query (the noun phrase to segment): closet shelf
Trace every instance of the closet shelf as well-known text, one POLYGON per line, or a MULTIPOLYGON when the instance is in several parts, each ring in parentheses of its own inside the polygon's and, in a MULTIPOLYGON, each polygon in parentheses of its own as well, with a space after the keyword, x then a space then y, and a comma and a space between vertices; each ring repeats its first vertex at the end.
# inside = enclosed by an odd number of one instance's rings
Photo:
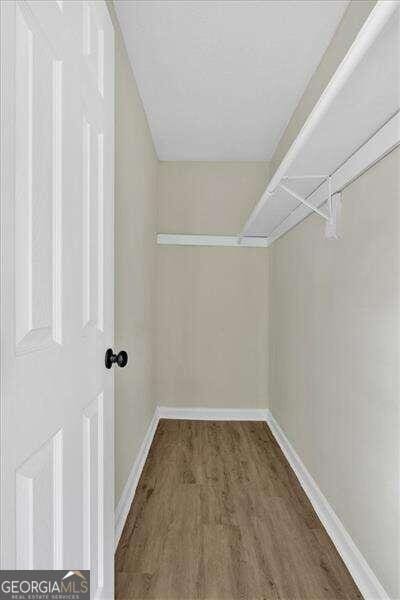
POLYGON ((400 0, 378 0, 357 36, 272 177, 263 195, 249 216, 239 236, 223 236, 172 234, 159 233, 157 237, 157 244, 248 247, 267 247, 314 211, 327 223, 326 237, 336 237, 336 219, 340 211, 340 194, 348 185, 380 159, 400 144, 400 0))
POLYGON ((381 0, 376 4, 342 62, 328 84, 270 181, 262 197, 250 215, 240 236, 265 238, 268 245, 295 226, 314 210, 324 219, 332 221, 332 195, 339 193, 357 177, 400 143, 400 121, 399 116, 400 100, 399 61, 400 33, 399 12, 400 2, 381 0))
POLYGON ((235 236, 213 235, 179 234, 171 234, 159 233, 157 236, 157 244, 162 245, 207 246, 244 247, 267 247, 271 243, 266 238, 260 237, 245 237, 235 236))

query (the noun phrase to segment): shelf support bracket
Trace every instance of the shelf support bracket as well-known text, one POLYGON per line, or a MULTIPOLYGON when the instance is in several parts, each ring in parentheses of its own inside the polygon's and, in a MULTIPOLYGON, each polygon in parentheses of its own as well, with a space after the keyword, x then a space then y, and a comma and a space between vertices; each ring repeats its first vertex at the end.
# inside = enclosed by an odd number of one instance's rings
POLYGON ((340 236, 338 231, 342 205, 341 198, 341 193, 339 192, 330 196, 329 200, 330 210, 330 217, 326 224, 325 231, 325 237, 328 239, 339 239, 340 236))
POLYGON ((280 183, 278 187, 279 187, 287 193, 306 206, 319 215, 324 219, 329 222, 330 216, 331 215, 326 215, 325 212, 321 211, 321 210, 310 203, 304 198, 296 192, 288 187, 284 184, 280 183))

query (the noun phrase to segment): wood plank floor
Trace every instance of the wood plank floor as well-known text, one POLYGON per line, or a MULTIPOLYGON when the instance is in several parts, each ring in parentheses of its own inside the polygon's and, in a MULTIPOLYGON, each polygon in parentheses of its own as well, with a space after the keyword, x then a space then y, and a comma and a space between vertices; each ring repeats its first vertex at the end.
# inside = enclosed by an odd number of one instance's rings
POLYGON ((116 599, 121 600, 135 599, 182 600, 206 599, 325 600, 358 599, 362 597, 330 540, 266 424, 259 422, 225 422, 160 420, 116 554, 116 599))

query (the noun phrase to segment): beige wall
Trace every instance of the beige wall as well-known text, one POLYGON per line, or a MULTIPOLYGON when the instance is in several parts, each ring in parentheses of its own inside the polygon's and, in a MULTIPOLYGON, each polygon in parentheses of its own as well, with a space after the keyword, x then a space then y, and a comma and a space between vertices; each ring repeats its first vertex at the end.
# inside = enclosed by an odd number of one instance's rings
POLYGON ((109 2, 109 7, 116 31, 115 41, 116 45, 115 68, 116 85, 115 172, 115 273, 116 284, 115 293, 115 348, 128 350, 129 364, 127 368, 116 371, 115 418, 115 464, 116 468, 115 499, 117 504, 154 411, 153 376, 154 366, 153 345, 154 323, 154 290, 156 265, 155 242, 156 220, 156 184, 158 163, 147 122, 113 8, 109 2))
MULTIPOLYGON (((324 225, 318 216, 312 216, 275 243, 270 250, 270 276, 269 395, 271 411, 391 598, 400 598, 399 570, 400 558, 399 443, 399 303, 400 299, 399 284, 399 153, 398 149, 378 163, 348 188, 343 195, 343 235, 340 241, 324 240, 324 225)), ((376 2, 351 2, 327 50, 303 95, 277 147, 271 163, 271 175, 281 161, 376 2)))
POLYGON ((240 232, 251 210, 262 194, 266 186, 269 173, 269 165, 263 162, 160 162, 158 189, 158 231, 164 233, 184 233, 218 235, 234 235, 240 232))
POLYGON ((336 242, 324 239, 324 225, 319 217, 312 216, 273 245, 270 250, 270 406, 273 414, 368 562, 392 598, 400 598, 399 575, 400 506, 399 501, 399 334, 400 328, 399 244, 400 150, 391 153, 345 190, 343 197, 342 238, 336 242))
MULTIPOLYGON (((158 246, 157 251, 158 264, 157 285, 157 345, 156 398, 159 405, 217 407, 261 407, 265 405, 267 389, 267 302, 268 298, 267 281, 268 266, 265 249, 237 248, 178 247, 158 246)), ((215 163, 178 162, 174 163, 160 163, 158 194, 159 210, 158 231, 171 233, 234 234, 239 232, 250 209, 258 199, 267 181, 268 167, 265 163, 215 163)))

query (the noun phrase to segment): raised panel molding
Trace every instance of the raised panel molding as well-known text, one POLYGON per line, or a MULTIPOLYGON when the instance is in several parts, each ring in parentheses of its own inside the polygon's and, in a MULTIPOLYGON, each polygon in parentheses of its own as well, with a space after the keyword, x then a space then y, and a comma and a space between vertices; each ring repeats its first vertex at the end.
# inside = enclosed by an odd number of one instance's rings
POLYGON ((62 338, 61 299, 61 213, 62 85, 62 64, 28 10, 17 4, 16 9, 16 43, 18 49, 16 63, 16 91, 15 148, 17 169, 15 173, 15 319, 16 353, 22 353, 40 349, 54 343, 61 344, 62 338))
POLYGON ((98 312, 97 319, 97 326, 100 331, 104 332, 104 135, 102 132, 97 134, 97 162, 98 166, 97 179, 97 208, 98 212, 97 217, 97 246, 98 250, 97 261, 97 308, 98 312))
POLYGON ((103 407, 103 393, 101 393, 88 405, 83 414, 83 521, 84 525, 83 532, 83 546, 84 568, 91 570, 91 579, 94 586, 94 598, 98 595, 104 584, 104 550, 103 543, 104 521, 104 434, 103 407))
POLYGON ((82 300, 83 304, 83 327, 89 326, 91 319, 91 287, 90 283, 91 259, 91 248, 90 244, 91 230, 90 226, 91 222, 90 218, 91 206, 91 126, 84 115, 82 123, 82 148, 83 166, 82 215, 83 232, 82 239, 83 247, 82 258, 83 262, 82 267, 83 278, 82 283, 83 296, 82 300))
POLYGON ((16 569, 62 569, 63 527, 62 485, 63 477, 63 443, 62 430, 59 430, 51 439, 25 461, 16 471, 16 569))
POLYGON ((82 213, 83 233, 82 269, 83 277, 82 285, 83 293, 83 316, 82 321, 84 329, 92 326, 102 331, 104 326, 103 304, 104 286, 104 256, 103 252, 104 240, 104 138, 103 132, 98 132, 95 127, 84 114, 82 124, 82 145, 83 167, 82 213))
POLYGON ((90 71, 96 82, 98 91, 101 96, 104 96, 104 32, 97 20, 96 15, 96 8, 92 1, 85 1, 83 11, 83 53, 90 71))

